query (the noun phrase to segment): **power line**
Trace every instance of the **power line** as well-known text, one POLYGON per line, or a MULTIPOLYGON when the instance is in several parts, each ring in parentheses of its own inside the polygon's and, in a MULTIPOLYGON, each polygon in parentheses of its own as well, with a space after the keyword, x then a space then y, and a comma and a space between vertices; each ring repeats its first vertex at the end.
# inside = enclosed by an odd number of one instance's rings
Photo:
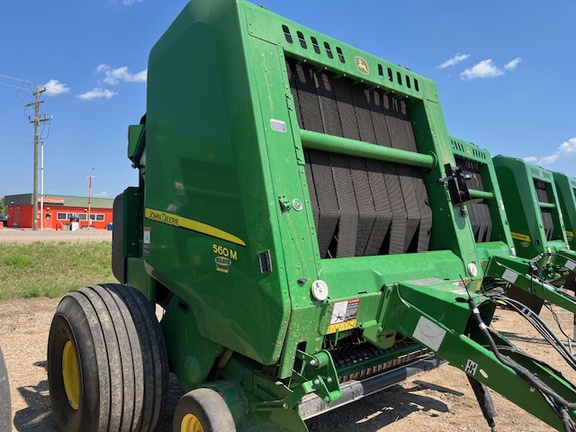
POLYGON ((21 86, 17 86, 13 85, 0 82, 0 86, 1 85, 8 87, 19 89, 20 89, 24 88, 21 86))
POLYGON ((29 82, 27 83, 32 83, 36 84, 34 81, 25 79, 19 78, 14 77, 2 74, 0 74, 0 77, 17 81, 24 82, 24 83, 29 82))

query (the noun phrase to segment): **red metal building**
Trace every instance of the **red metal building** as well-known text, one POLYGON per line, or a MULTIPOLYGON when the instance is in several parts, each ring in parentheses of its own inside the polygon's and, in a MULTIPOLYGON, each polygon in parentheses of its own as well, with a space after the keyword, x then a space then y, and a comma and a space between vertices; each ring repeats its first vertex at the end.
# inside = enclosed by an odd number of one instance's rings
MULTIPOLYGON (((87 197, 44 195, 42 206, 42 198, 38 197, 38 229, 42 228, 42 221, 44 229, 70 229, 70 225, 81 229, 86 228, 90 225, 97 229, 107 229, 113 221, 113 215, 112 211, 113 199, 103 198, 91 198, 89 203, 87 197)), ((7 227, 22 228, 33 228, 33 194, 6 195, 4 201, 7 212, 7 227)))

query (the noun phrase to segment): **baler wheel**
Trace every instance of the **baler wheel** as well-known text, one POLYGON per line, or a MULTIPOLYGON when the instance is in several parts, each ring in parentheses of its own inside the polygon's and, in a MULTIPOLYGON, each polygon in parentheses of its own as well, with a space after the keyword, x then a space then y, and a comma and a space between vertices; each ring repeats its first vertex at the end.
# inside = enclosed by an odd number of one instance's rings
POLYGON ((65 296, 58 306, 51 325, 48 341, 48 379, 54 417, 60 431, 84 431, 88 432, 104 430, 125 431, 155 431, 164 407, 168 381, 168 360, 162 331, 150 304, 144 295, 135 289, 124 285, 107 284, 86 287, 65 296))
POLYGON ((190 391, 181 397, 175 409, 173 427, 173 432, 235 432, 236 428, 234 422, 231 412, 223 398, 214 390, 206 388, 201 388, 190 391))
POLYGON ((11 415, 11 406, 10 389, 6 366, 1 348, 0 351, 0 431, 10 431, 11 429, 12 416, 11 415))

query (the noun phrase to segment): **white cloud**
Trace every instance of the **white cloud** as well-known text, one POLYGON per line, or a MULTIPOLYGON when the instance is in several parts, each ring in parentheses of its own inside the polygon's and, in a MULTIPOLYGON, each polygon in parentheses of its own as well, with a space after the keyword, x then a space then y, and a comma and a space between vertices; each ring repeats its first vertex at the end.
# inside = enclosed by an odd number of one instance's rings
POLYGON ((556 152, 547 156, 539 157, 530 156, 523 158, 523 160, 530 163, 534 163, 538 165, 550 165, 554 163, 561 158, 569 158, 576 155, 576 137, 568 140, 564 142, 558 147, 556 152))
POLYGON ((576 154, 576 138, 572 138, 567 141, 563 142, 559 147, 559 151, 562 155, 571 156, 575 154, 576 154))
POLYGON ((436 67, 439 69, 444 69, 448 67, 453 66, 461 62, 469 57, 471 55, 458 53, 456 55, 449 59, 444 62, 438 66, 436 67))
POLYGON ((103 81, 108 84, 115 85, 122 81, 127 82, 146 82, 147 74, 147 69, 137 73, 131 73, 126 66, 118 68, 113 69, 108 65, 103 63, 99 65, 96 69, 96 73, 103 73, 104 77, 103 81))
POLYGON ((522 60, 521 58, 517 57, 506 64, 502 70, 494 64, 492 59, 486 59, 463 71, 460 75, 463 80, 471 80, 479 78, 489 78, 504 75, 508 71, 514 70, 522 60))
POLYGON ((538 161, 538 158, 533 156, 530 156, 522 158, 523 160, 524 161, 528 163, 534 163, 538 161))
POLYGON ((131 5, 136 3, 140 3, 144 0, 123 0, 120 2, 124 5, 131 5))
POLYGON ((46 90, 45 94, 49 96, 55 96, 61 94, 69 93, 70 89, 66 84, 62 83, 61 83, 57 80, 52 79, 42 86, 46 88, 46 90))
POLYGON ((538 164, 541 165, 548 165, 552 164, 557 161, 560 155, 557 153, 551 155, 545 156, 539 159, 538 164))
POLYGON ((519 57, 517 57, 506 64, 504 67, 505 70, 510 71, 514 70, 518 65, 518 64, 522 62, 522 59, 519 57))
POLYGON ((109 99, 110 99, 118 94, 117 93, 107 89, 98 88, 94 88, 94 89, 82 94, 77 96, 79 98, 83 100, 90 100, 102 98, 109 99))
POLYGON ((505 73, 500 69, 494 65, 492 59, 488 59, 482 61, 478 63, 472 67, 467 69, 459 75, 465 80, 472 80, 478 78, 496 77, 505 73))
POLYGON ((108 196, 107 191, 101 191, 103 192, 95 193, 94 192, 93 197, 100 198, 107 198, 108 196))

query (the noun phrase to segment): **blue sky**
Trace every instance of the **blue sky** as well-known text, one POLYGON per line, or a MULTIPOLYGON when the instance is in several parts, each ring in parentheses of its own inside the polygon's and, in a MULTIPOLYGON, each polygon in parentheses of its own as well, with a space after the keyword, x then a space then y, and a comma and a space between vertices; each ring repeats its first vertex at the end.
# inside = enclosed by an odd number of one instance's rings
MULTIPOLYGON (((256 2, 279 14, 430 78, 437 83, 448 130, 457 137, 473 142, 493 153, 525 158, 548 169, 576 176, 576 59, 574 48, 574 27, 576 4, 573 0, 539 1, 451 0, 399 2, 369 0, 352 2, 298 0, 286 1, 261 0, 256 2)), ((33 83, 46 87, 40 112, 53 116, 53 122, 44 122, 44 193, 62 195, 88 195, 88 175, 93 175, 93 195, 113 197, 138 179, 126 156, 126 131, 129 124, 137 123, 145 110, 147 53, 187 2, 183 0, 60 0, 50 3, 31 0, 1 2, 0 11, 0 196, 31 192, 33 185, 33 128, 27 116, 33 116, 32 107, 24 110, 23 105, 32 102, 33 83)))

